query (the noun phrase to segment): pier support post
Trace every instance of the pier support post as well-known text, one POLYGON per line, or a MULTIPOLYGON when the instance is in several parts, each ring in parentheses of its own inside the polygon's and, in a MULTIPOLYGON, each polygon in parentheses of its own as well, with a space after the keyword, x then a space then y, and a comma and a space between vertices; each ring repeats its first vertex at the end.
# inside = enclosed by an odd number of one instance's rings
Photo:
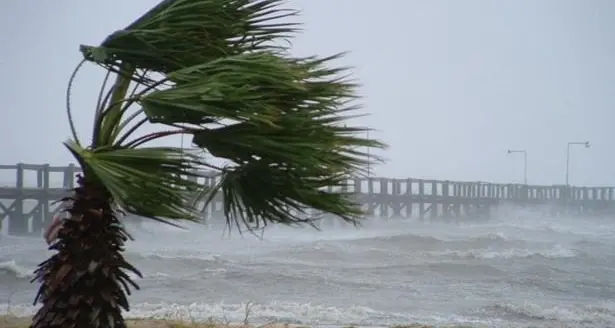
POLYGON ((425 216, 425 201, 424 184, 424 180, 419 180, 419 189, 418 187, 419 193, 419 220, 423 221, 425 216))
POLYGON ((436 181, 432 181, 431 193, 432 193, 431 197, 432 201, 430 207, 431 207, 430 212, 430 218, 433 220, 437 218, 439 213, 439 205, 437 201, 434 201, 438 198, 439 194, 438 189, 438 184, 436 181))
POLYGON ((450 185, 448 180, 447 180, 442 183, 441 188, 442 186, 442 216, 447 219, 451 217, 450 200, 450 185))
POLYGON ((10 214, 9 219, 9 226, 8 233, 11 235, 22 235, 27 234, 28 230, 28 223, 25 218, 24 211, 24 198, 25 196, 23 192, 24 184, 24 165, 20 163, 21 164, 17 164, 16 187, 18 189, 14 203, 13 210, 10 214))

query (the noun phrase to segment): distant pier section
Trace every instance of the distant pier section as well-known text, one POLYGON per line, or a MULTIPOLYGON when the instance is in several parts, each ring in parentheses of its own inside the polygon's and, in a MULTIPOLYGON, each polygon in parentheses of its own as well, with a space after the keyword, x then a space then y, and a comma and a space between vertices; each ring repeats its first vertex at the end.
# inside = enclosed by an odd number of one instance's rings
MULTIPOLYGON (((521 208, 536 211, 543 215, 602 215, 615 214, 615 187, 583 187, 559 185, 551 186, 539 186, 516 184, 505 184, 415 179, 395 179, 370 177, 350 179, 347 191, 353 192, 368 214, 373 217, 382 218, 433 220, 472 219, 487 218, 502 210, 521 208)), ((42 230, 58 211, 58 206, 54 202, 70 193, 76 182, 76 175, 81 171, 74 165, 59 167, 44 165, 18 164, 16 165, 0 165, 0 176, 5 183, 0 184, 0 234, 19 235, 40 235, 42 230), (14 176, 14 183, 6 183, 6 176, 14 176)), ((222 199, 218 196, 208 207, 202 206, 203 220, 210 220, 222 217, 222 199)), ((205 185, 214 185, 217 178, 213 173, 199 182, 205 185)))

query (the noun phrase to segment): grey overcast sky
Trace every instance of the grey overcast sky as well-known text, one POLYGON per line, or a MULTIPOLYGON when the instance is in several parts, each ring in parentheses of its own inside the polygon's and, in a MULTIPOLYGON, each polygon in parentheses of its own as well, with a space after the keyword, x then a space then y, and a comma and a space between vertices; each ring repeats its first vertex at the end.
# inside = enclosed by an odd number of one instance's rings
MULTIPOLYGON (((326 55, 342 51, 351 51, 341 64, 355 66, 355 78, 360 80, 365 112, 371 115, 360 122, 379 130, 371 135, 388 143, 390 148, 384 155, 389 161, 375 170, 378 175, 390 177, 407 177, 478 181, 522 182, 523 176, 523 156, 506 155, 507 148, 526 149, 528 153, 530 184, 559 184, 564 182, 566 151, 568 141, 591 141, 591 149, 572 148, 570 183, 580 185, 615 185, 615 4, 614 0, 521 0, 517 1, 479 0, 292 0, 287 5, 302 10, 305 32, 294 40, 295 53, 326 55)), ((60 143, 68 138, 69 130, 65 114, 65 88, 70 73, 80 59, 79 44, 98 44, 110 33, 123 27, 155 4, 157 0, 110 0, 106 1, 64 0, 4 0, 0 5, 0 69, 0 98, 2 102, 0 163, 8 165, 19 162, 64 165, 73 160, 60 143)), ((73 105, 81 136, 89 135, 94 104, 102 76, 101 69, 91 66, 80 73, 73 93, 73 105)), ((4 174, 0 180, 14 180, 13 174, 4 174)))

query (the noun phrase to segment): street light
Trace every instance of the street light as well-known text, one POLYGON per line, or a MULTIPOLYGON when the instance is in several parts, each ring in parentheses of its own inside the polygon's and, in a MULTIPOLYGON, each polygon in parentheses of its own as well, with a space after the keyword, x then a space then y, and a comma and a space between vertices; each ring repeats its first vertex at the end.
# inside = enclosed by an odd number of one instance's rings
POLYGON ((568 142, 567 146, 566 165, 566 170, 565 183, 567 187, 569 184, 569 170, 570 154, 570 150, 572 145, 580 145, 585 147, 586 148, 590 148, 590 144, 589 140, 584 142, 568 142))
POLYGON ((522 153, 524 157, 524 184, 527 185, 527 151, 525 150, 510 150, 510 149, 506 152, 509 154, 518 153, 522 153))

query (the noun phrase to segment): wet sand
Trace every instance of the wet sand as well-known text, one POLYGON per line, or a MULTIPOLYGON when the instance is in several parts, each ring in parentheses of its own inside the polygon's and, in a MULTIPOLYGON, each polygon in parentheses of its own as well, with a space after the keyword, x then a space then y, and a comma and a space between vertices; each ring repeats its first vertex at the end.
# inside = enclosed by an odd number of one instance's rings
MULTIPOLYGON (((127 319, 127 326, 130 328, 285 328, 332 327, 330 326, 291 325, 287 324, 269 324, 261 325, 227 324, 212 322, 190 322, 173 320, 159 319, 127 319)), ((0 327, 5 328, 28 328, 31 322, 31 317, 20 317, 5 315, 0 317, 0 327)), ((391 328, 435 328, 435 326, 416 324, 409 324, 390 327, 391 328)), ((352 328, 356 326, 347 326, 339 328, 352 328)), ((463 328, 463 326, 456 326, 459 328, 463 328)))

